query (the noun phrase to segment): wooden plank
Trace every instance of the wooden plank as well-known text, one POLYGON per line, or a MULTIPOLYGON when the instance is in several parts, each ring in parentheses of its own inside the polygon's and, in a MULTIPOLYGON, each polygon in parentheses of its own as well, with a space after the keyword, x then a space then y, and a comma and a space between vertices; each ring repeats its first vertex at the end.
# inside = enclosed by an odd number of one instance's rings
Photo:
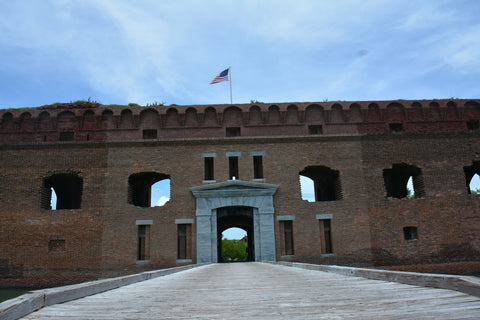
POLYGON ((283 318, 294 319, 330 319, 334 318, 351 319, 480 319, 480 298, 455 291, 422 287, 322 272, 261 263, 235 263, 210 265, 127 286, 92 296, 61 304, 50 306, 29 315, 25 319, 155 319, 176 319, 180 318, 201 319, 241 319, 250 318, 273 319, 283 318))

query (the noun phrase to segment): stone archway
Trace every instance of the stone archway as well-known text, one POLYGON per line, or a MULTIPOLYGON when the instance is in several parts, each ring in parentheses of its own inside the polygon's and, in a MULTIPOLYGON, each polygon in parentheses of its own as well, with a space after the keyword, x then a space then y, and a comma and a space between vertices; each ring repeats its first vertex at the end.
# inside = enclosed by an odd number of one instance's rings
POLYGON ((255 244, 254 257, 254 261, 275 261, 275 244, 274 219, 273 196, 279 186, 275 185, 263 183, 249 182, 238 180, 231 180, 223 182, 190 188, 196 198, 197 242, 197 263, 218 262, 218 240, 217 209, 227 207, 251 207, 253 218, 253 240, 255 244))
POLYGON ((254 235, 253 212, 253 208, 241 206, 233 206, 229 207, 217 208, 217 250, 218 262, 222 262, 222 232, 231 227, 235 227, 243 229, 247 234, 247 257, 246 261, 255 261, 255 248, 254 235))

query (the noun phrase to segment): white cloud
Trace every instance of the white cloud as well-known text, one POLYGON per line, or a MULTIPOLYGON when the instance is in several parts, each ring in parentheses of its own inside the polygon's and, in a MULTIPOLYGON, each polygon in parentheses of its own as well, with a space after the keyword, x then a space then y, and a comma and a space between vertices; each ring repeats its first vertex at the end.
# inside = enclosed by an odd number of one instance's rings
POLYGON ((161 196, 157 201, 155 206, 161 206, 166 205, 164 204, 170 200, 171 199, 165 196, 161 196))
POLYGON ((461 72, 470 73, 473 71, 480 71, 480 43, 478 39, 480 39, 480 23, 479 25, 473 26, 469 28, 460 34, 452 34, 445 42, 445 47, 443 51, 445 62, 461 72))
MULTIPOLYGON (((0 51, 3 55, 0 64, 0 83, 25 83, 21 78, 48 80, 52 85, 43 84, 42 93, 51 89, 50 96, 57 96, 58 90, 54 83, 66 83, 66 77, 74 78, 73 86, 63 89, 71 95, 82 94, 76 99, 92 97, 104 103, 147 103, 155 100, 183 104, 221 103, 230 100, 226 85, 208 86, 210 79, 225 67, 232 65, 234 101, 247 102, 252 99, 268 102, 333 99, 355 99, 412 98, 403 94, 417 91, 420 98, 429 98, 432 92, 442 92, 441 84, 450 79, 449 74, 438 74, 447 68, 455 76, 469 74, 473 80, 480 71, 480 27, 474 12, 479 6, 477 1, 457 3, 432 1, 352 1, 332 2, 308 0, 288 1, 208 1, 182 0, 173 2, 159 1, 94 0, 76 1, 43 1, 21 0, 0 3, 0 51)), ((463 80, 463 92, 470 92, 475 85, 472 80, 463 80)), ((34 87, 30 98, 26 93, 21 99, 36 99, 34 87)))
POLYGON ((315 196, 314 185, 313 180, 304 176, 300 175, 299 178, 300 182, 301 194, 303 200, 307 200, 310 202, 314 202, 315 200, 315 196))
POLYGON ((443 4, 439 1, 432 2, 417 2, 415 6, 405 7, 406 11, 398 20, 398 24, 393 28, 406 32, 413 32, 424 29, 434 29, 440 27, 445 24, 449 24, 455 20, 454 12, 445 8, 443 4))

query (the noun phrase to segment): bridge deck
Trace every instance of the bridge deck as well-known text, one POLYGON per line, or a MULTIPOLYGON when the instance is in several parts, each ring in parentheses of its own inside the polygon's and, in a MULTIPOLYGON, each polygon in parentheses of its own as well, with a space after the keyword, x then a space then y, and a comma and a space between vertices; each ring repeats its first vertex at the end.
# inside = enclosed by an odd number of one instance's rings
POLYGON ((261 263, 236 263, 207 265, 135 284, 65 303, 47 307, 29 315, 24 319, 188 319, 244 319, 248 318, 263 319, 480 319, 480 298, 449 290, 419 287, 408 285, 361 278, 261 263))

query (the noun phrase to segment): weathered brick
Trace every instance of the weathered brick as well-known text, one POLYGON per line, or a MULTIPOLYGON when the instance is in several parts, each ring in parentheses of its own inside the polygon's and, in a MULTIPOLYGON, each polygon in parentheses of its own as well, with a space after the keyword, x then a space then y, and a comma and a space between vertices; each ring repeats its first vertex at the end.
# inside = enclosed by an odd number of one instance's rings
POLYGON ((204 153, 215 153, 215 181, 221 182, 229 179, 227 152, 239 152, 239 179, 249 181, 254 179, 252 152, 263 151, 263 182, 280 186, 273 198, 276 216, 293 215, 294 257, 282 258, 282 238, 279 221, 275 219, 276 259, 328 264, 397 268, 426 271, 445 270, 453 271, 478 270, 480 258, 480 198, 468 193, 463 168, 480 159, 480 139, 474 123, 480 119, 479 100, 439 100, 435 101, 412 101, 297 103, 246 105, 105 108, 95 104, 46 106, 33 109, 1 110, 0 145, 0 267, 3 286, 48 286, 78 282, 189 263, 177 260, 177 219, 193 219, 191 230, 191 261, 196 263, 196 201, 189 188, 204 185, 204 153), (77 174, 83 181, 81 209, 53 210, 41 209, 41 191, 44 177, 66 172, 77 174), (142 172, 154 172, 171 176, 171 200, 162 207, 136 207, 128 202, 128 180, 130 175, 142 172), (339 172, 342 189, 342 200, 310 202, 301 199, 299 173, 309 166, 323 166, 339 172), (426 197, 418 199, 387 199, 383 171, 401 162, 421 169, 426 197), (137 265, 137 220, 151 221, 149 263, 137 265), (316 216, 332 213, 332 242, 334 255, 322 256, 320 223, 316 216), (417 226, 418 240, 404 240, 403 227, 417 226), (225 137, 228 127, 240 127, 240 137, 225 137), (142 139, 144 130, 157 130, 157 139, 142 139), (73 141, 59 141, 61 132, 73 132, 73 141), (321 128, 322 134, 308 134, 311 125, 321 128))

